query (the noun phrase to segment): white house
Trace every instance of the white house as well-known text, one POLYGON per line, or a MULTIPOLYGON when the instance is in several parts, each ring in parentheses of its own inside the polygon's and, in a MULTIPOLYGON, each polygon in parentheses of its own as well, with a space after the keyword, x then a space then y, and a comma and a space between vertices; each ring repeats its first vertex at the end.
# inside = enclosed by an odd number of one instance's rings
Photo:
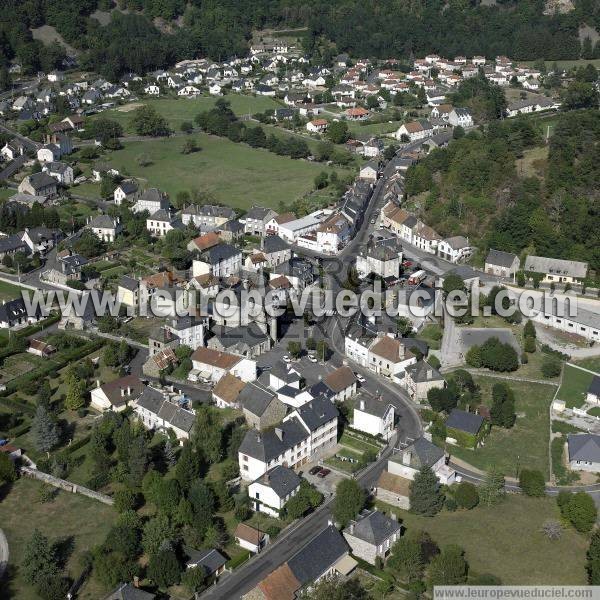
POLYGON ((446 465, 446 457, 444 451, 425 437, 421 437, 416 440, 410 445, 392 455, 388 462, 388 472, 394 475, 402 477, 409 480, 413 480, 416 474, 425 466, 430 467, 443 485, 449 485, 455 481, 456 472, 446 465))
POLYGON ((287 501, 297 493, 300 488, 301 478, 291 469, 285 466, 277 465, 269 470, 249 485, 248 490, 248 495, 250 499, 252 509, 257 512, 262 512, 274 517, 278 518, 280 514, 280 510, 284 507, 287 501))
POLYGON ((241 547, 254 553, 257 553, 267 545, 269 541, 269 535, 265 532, 250 526, 244 523, 239 523, 236 528, 234 535, 237 544, 241 547))
POLYGON ((567 440, 567 445, 569 466, 571 470, 580 471, 586 471, 596 473, 600 473, 600 435, 583 433, 581 434, 569 434, 567 440))
POLYGON ((226 373, 230 373, 245 382, 255 381, 257 377, 256 363, 254 360, 204 347, 198 347, 191 356, 193 368, 188 377, 193 381, 203 377, 215 383, 219 381, 226 373))
POLYGON ((138 187, 135 181, 131 180, 125 180, 120 183, 115 189, 113 193, 113 199, 116 205, 121 205, 125 200, 129 201, 133 201, 137 198, 138 194, 138 187))
POLYGON ((156 84, 150 84, 144 87, 144 93, 148 95, 155 96, 159 96, 160 94, 160 87, 156 84))
POLYGON ((160 210, 170 210, 170 204, 167 195, 156 188, 149 188, 136 198, 136 203, 131 207, 132 212, 137 213, 146 211, 151 215, 160 210))
POLYGON ((470 246, 468 238, 461 236, 455 236, 438 241, 437 250, 439 256, 453 263, 456 263, 471 256, 472 252, 472 247, 470 246))
POLYGON ((385 401, 380 397, 370 397, 365 395, 361 395, 356 403, 353 412, 353 417, 352 428, 376 436, 382 436, 385 440, 390 436, 394 429, 395 411, 394 406, 390 403, 385 401))
POLYGON ((327 130, 328 126, 328 121, 324 119, 315 119, 310 121, 306 124, 306 128, 308 132, 315 133, 323 133, 327 130))
POLYGON ((373 341, 369 348, 368 367, 376 373, 394 378, 403 373, 407 366, 416 363, 416 356, 409 350, 406 347, 403 340, 387 335, 381 335, 373 341))
POLYGON ((454 107, 448 116, 448 121, 451 125, 455 127, 460 126, 464 128, 473 126, 473 119, 471 113, 467 109, 463 108, 458 108, 454 107))
POLYGON ((145 387, 137 376, 132 374, 101 385, 98 380, 97 385, 91 392, 91 406, 101 412, 107 410, 122 411, 131 403, 138 399, 145 387))
POLYGON ((122 227, 119 218, 113 218, 108 215, 103 214, 92 218, 91 217, 86 226, 89 229, 99 238, 103 241, 108 242, 113 242, 118 234, 122 231, 122 227))
POLYGON ((239 249, 231 245, 225 243, 221 243, 206 250, 201 253, 198 259, 193 260, 192 273, 193 277, 209 274, 215 277, 225 277, 238 274, 242 266, 242 254, 239 249))
POLYGON ((401 538, 402 528, 394 514, 390 517, 377 510, 364 510, 341 532, 351 548, 354 556, 374 565, 377 558, 384 559, 390 554, 393 545, 401 538))

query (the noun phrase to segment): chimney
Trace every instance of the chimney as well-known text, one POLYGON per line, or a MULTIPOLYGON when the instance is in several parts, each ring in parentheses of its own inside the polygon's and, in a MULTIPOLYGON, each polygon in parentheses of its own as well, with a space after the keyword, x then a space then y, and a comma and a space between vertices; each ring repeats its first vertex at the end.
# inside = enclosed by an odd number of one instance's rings
POLYGON ((364 411, 365 409, 365 403, 364 399, 361 399, 360 402, 360 410, 364 411))
POLYGON ((405 451, 402 456, 402 461, 404 465, 410 465, 412 457, 412 453, 409 451, 405 451))
POLYGON ((120 389, 120 393, 121 397, 125 397, 126 393, 125 395, 125 389, 121 387, 120 389))
POLYGON ((352 522, 349 527, 349 533, 352 534, 354 533, 354 528, 355 526, 353 522, 352 522))
POLYGON ((394 521, 397 521, 397 514, 395 512, 391 512, 390 514, 390 518, 394 521))
POLYGON ((100 380, 98 379, 96 380, 97 388, 101 387, 100 380))
POLYGON ((283 439, 283 430, 280 428, 278 427, 274 429, 275 434, 281 442, 283 439))

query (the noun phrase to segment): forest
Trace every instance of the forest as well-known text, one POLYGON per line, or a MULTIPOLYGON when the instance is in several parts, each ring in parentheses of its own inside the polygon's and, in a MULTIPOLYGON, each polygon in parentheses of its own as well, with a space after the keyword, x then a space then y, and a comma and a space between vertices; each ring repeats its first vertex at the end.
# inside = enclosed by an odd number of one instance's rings
POLYGON ((406 179, 406 191, 420 207, 424 220, 442 235, 466 234, 484 253, 489 247, 519 254, 523 251, 544 256, 585 261, 597 272, 600 268, 600 202, 597 191, 597 183, 600 179, 600 113, 595 109, 560 114, 549 143, 547 160, 541 176, 532 176, 517 169, 517 162, 527 151, 543 147, 544 143, 532 120, 524 118, 492 122, 484 133, 477 131, 455 141, 445 150, 435 150, 417 165, 410 168, 406 179))
POLYGON ((535 59, 556 60, 600 56, 600 44, 593 45, 586 39, 582 45, 577 35, 580 23, 600 26, 600 4, 594 0, 575 0, 576 10, 564 15, 543 15, 544 0, 502 0, 495 6, 482 6, 479 0, 307 0, 302 3, 290 0, 119 0, 115 3, 109 0, 2 0, 0 15, 0 67, 16 57, 28 74, 60 64, 61 48, 52 45, 49 55, 40 42, 32 39, 30 29, 46 24, 54 26, 64 39, 80 52, 82 65, 107 77, 115 77, 127 71, 143 72, 168 66, 183 58, 206 56, 216 60, 246 54, 253 32, 268 27, 305 27, 304 50, 316 60, 327 63, 339 52, 370 58, 409 58, 435 52, 448 56, 481 54, 491 57, 504 53, 518 60, 535 59), (108 26, 89 16, 97 9, 106 10, 116 7, 129 10, 126 15, 116 9, 108 26))

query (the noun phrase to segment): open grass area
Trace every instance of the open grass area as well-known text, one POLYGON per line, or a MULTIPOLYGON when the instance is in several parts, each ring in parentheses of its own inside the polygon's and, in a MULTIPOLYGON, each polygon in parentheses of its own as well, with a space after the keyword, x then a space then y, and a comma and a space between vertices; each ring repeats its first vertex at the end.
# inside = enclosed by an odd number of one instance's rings
POLYGON ((439 350, 441 346, 441 340, 443 335, 443 331, 441 327, 437 324, 429 324, 424 327, 418 334, 418 338, 426 341, 430 348, 435 350, 439 350))
MULTIPOLYGON (((218 201, 230 206, 246 209, 256 204, 278 208, 280 201, 288 203, 313 190, 315 176, 322 171, 332 171, 321 164, 279 156, 264 150, 253 149, 248 146, 204 134, 193 135, 200 147, 200 151, 185 156, 180 152, 185 140, 178 138, 168 138, 158 141, 127 143, 124 148, 107 156, 110 163, 123 174, 135 176, 146 182, 148 186, 155 186, 174 196, 179 191, 196 189, 210 193, 218 201), (142 154, 146 155, 153 164, 143 167, 135 160, 142 154)), ((341 176, 345 171, 337 171, 341 176)))
POLYGON ((557 399, 565 401, 568 408, 581 407, 584 403, 588 388, 594 376, 590 373, 569 365, 565 365, 563 375, 562 383, 557 395, 557 399))
POLYGON ((0 281, 0 301, 5 301, 14 299, 21 296, 21 292, 27 288, 22 288, 4 281, 0 281))
POLYGON ((600 374, 600 357, 595 357, 591 358, 580 359, 572 362, 577 365, 600 374))
MULTIPOLYGON (((29 479, 20 479, 8 491, 6 487, 0 491, 0 524, 7 537, 10 552, 8 576, 0 586, 0 599, 38 600, 39 596, 22 580, 19 569, 26 543, 36 528, 66 549, 66 569, 72 578, 77 578, 81 572, 80 560, 83 553, 103 541, 108 530, 116 520, 116 512, 110 507, 80 495, 60 491, 53 501, 43 504, 38 501, 39 491, 43 484, 29 479)), ((93 600, 104 597, 109 590, 105 589, 95 580, 88 580, 78 595, 78 599, 93 600)))
POLYGON ((522 158, 516 160, 516 167, 519 174, 528 177, 534 177, 543 178, 547 169, 549 148, 547 145, 524 150, 522 158))
MULTIPOLYGON (((185 121, 193 122, 196 115, 213 107, 218 98, 211 96, 203 96, 196 98, 144 98, 132 104, 126 104, 111 110, 100 113, 92 118, 106 117, 119 122, 123 127, 125 133, 135 133, 130 123, 137 105, 145 105, 152 106, 160 114, 166 118, 171 128, 176 131, 180 130, 181 123, 185 121)), ((234 113, 239 116, 258 113, 270 109, 280 108, 282 104, 269 97, 237 94, 231 93, 223 98, 229 102, 234 113)))
POLYGON ((547 520, 561 520, 555 500, 548 497, 540 498, 530 498, 519 495, 510 495, 501 503, 492 507, 477 507, 470 511, 443 512, 432 518, 418 516, 395 508, 391 508, 409 530, 422 529, 428 532, 438 545, 456 544, 464 549, 471 574, 491 573, 500 578, 503 584, 533 585, 538 584, 553 585, 570 584, 585 585, 587 581, 584 565, 588 541, 586 537, 576 533, 572 528, 565 529, 560 539, 553 541, 547 539, 540 530, 547 520))
POLYGON ((368 121, 360 122, 348 122, 348 127, 351 134, 360 137, 372 135, 375 136, 389 134, 397 131, 402 123, 401 121, 381 122, 377 122, 373 123, 368 121))
MULTIPOLYGON (((541 470, 547 479, 549 475, 548 454, 549 432, 549 406, 556 388, 550 385, 515 381, 507 381, 514 392, 516 400, 515 407, 517 418, 515 425, 510 430, 495 426, 485 440, 485 445, 473 450, 452 446, 447 447, 450 454, 466 461, 478 469, 485 470, 495 466, 507 476, 515 477, 518 470, 525 468, 541 470)), ((501 380, 490 377, 474 377, 480 387, 482 400, 487 405, 491 405, 492 386, 501 380)))

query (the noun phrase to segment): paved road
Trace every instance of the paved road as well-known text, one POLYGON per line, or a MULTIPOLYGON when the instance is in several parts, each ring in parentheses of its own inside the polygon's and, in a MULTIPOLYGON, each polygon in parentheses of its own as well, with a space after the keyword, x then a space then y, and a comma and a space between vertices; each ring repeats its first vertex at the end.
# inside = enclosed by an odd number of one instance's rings
POLYGON ((0 173, 0 180, 4 180, 9 178, 21 168, 29 158, 25 155, 22 155, 11 161, 0 173))
POLYGON ((0 528, 0 582, 2 579, 5 571, 8 564, 9 556, 9 549, 7 540, 4 532, 0 528))

